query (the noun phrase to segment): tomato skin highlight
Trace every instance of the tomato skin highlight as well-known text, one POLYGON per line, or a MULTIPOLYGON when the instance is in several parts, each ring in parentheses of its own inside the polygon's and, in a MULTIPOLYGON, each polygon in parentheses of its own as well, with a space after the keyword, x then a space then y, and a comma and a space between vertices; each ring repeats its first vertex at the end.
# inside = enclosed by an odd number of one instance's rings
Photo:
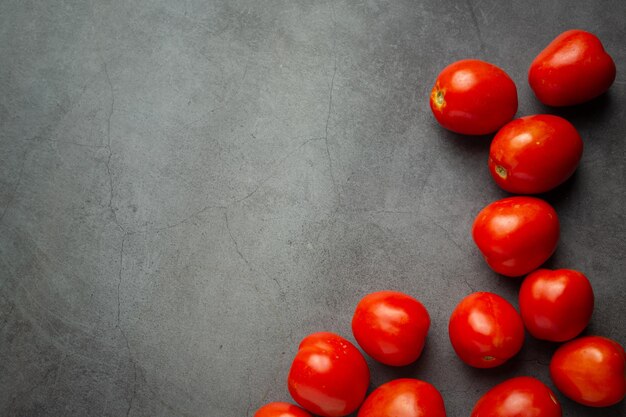
POLYGON ((311 414, 302 409, 301 408, 291 404, 283 402, 272 402, 261 407, 254 415, 254 417, 312 417, 311 414))
POLYGON ((357 417, 380 417, 384 416, 403 417, 446 417, 445 405, 442 397, 438 390, 432 385, 421 380, 404 378, 391 381, 382 385, 372 392, 365 401, 358 413, 357 417))
POLYGON ((329 332, 318 332, 305 337, 302 341, 291 366, 288 377, 288 386, 291 396, 300 406, 314 414, 326 417, 337 417, 344 416, 353 412, 359 407, 365 397, 369 382, 370 375, 368 366, 362 354, 352 343, 340 336, 329 332))
POLYGON ((522 320, 519 314, 508 301, 496 294, 485 292, 476 292, 466 297, 456 306, 449 320, 449 335, 452 346, 461 360, 471 366, 479 368, 492 368, 502 364, 517 354, 522 347, 524 339, 524 329, 522 320))
POLYGON ((473 409, 470 417, 562 417, 562 408, 554 394, 547 386, 537 379, 530 377, 523 376, 507 380, 495 386, 480 398, 473 409))
POLYGON ((503 189, 509 192, 519 194, 534 194, 547 192, 566 181, 575 171, 582 157, 583 147, 582 139, 573 125, 561 117, 543 114, 523 117, 510 122, 500 129, 491 143, 488 164, 491 175, 497 184, 503 189))
POLYGON ((553 270, 539 269, 527 276, 523 282, 519 294, 519 303, 522 319, 526 328, 532 336, 539 339, 557 342, 562 342, 572 339, 580 334, 587 326, 592 316, 594 304, 594 296, 592 287, 585 275, 577 271, 566 269, 553 270))
POLYGON ((496 272, 505 276, 516 277, 524 275, 536 269, 548 259, 555 251, 559 240, 560 228, 558 217, 555 211, 547 202, 533 197, 517 196, 502 199, 491 203, 479 212, 473 224, 472 235, 475 242, 489 266, 496 272))
POLYGON ((544 104, 551 106, 567 106, 579 104, 590 100, 600 95, 609 89, 616 77, 616 67, 612 58, 605 50, 600 40, 594 35, 588 32, 580 30, 569 30, 556 37, 533 61, 529 69, 528 81, 537 98, 544 104))
POLYGON ((626 392, 625 355, 624 348, 617 342, 608 338, 597 336, 586 336, 563 344, 553 355, 550 365, 550 375, 554 384, 565 396, 583 405, 594 407, 604 407, 616 404, 623 400, 626 392))
POLYGON ((402 366, 407 365, 417 360, 423 349, 430 324, 430 317, 425 307, 416 299, 400 292, 394 291, 380 291, 366 295, 361 299, 356 308, 352 321, 352 328, 354 336, 358 343, 365 352, 379 362, 393 366, 402 366))
POLYGON ((484 135, 495 131, 513 118, 517 111, 518 103, 516 86, 510 77, 500 68, 487 62, 473 59, 468 59, 455 62, 444 68, 437 78, 430 96, 430 107, 437 121, 445 128, 454 132, 469 135, 484 135))

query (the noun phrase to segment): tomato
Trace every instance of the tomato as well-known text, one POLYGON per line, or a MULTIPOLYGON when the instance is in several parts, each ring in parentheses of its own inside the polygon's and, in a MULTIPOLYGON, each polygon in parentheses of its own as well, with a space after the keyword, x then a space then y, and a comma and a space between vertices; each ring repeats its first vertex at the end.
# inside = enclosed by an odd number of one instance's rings
POLYGON ((597 336, 587 336, 565 343, 553 355, 550 365, 550 375, 555 385, 564 395, 577 402, 588 406, 599 407, 609 406, 621 402, 626 393, 625 356, 624 348, 617 342, 608 338, 597 336))
POLYGON ((560 231, 559 221, 555 210, 546 202, 536 198, 519 196, 502 199, 492 203, 481 210, 475 219, 472 230, 473 239, 490 267, 495 271, 503 275, 514 277, 524 275, 534 270, 546 261, 556 249, 560 231))
POLYGON ((484 368, 491 368, 502 364, 519 352, 523 344, 524 338, 524 328, 520 315, 508 301, 496 294, 485 292, 476 292, 466 297, 456 306, 449 320, 449 337, 455 351, 462 361, 473 367, 484 368))
POLYGON ((443 398, 437 389, 432 385, 421 380, 404 378, 391 381, 382 385, 372 392, 365 401, 358 413, 357 417, 380 417, 384 416, 395 417, 445 417, 446 415, 443 398))
POLYGON ((580 30, 570 30, 563 33, 553 40, 533 61, 529 70, 529 83, 535 94, 542 103, 552 106, 567 106, 582 103, 598 96, 607 91, 614 81, 616 76, 616 66, 611 56, 607 54, 600 40, 593 34, 580 30))
POLYGON ((515 377, 495 386, 479 399, 471 413, 471 417, 562 417, 562 410, 560 405, 552 391, 544 384, 540 381, 531 377, 515 377))
POLYGON ((261 407, 254 415, 254 417, 312 417, 311 414, 302 409, 301 408, 291 404, 283 402, 272 402, 261 407))
POLYGON ((307 410, 315 414, 326 417, 344 416, 351 413, 357 409, 364 399, 369 383, 370 374, 367 364, 362 354, 352 343, 340 336, 329 332, 318 332, 304 338, 292 363, 288 378, 288 388, 295 401, 307 410))
POLYGON ((492 176, 498 185, 508 192, 520 194, 533 194, 546 192, 561 184, 573 174, 577 167, 581 158, 583 149, 583 143, 578 133, 572 124, 560 117, 551 115, 533 115, 514 120, 502 127, 491 143, 488 165, 492 176))
POLYGON ((556 342, 561 342, 569 340, 581 333, 590 321, 594 305, 594 294, 590 283, 586 276, 577 271, 566 269, 553 270, 539 269, 527 276, 520 289, 519 296, 519 303, 522 319, 527 330, 536 338, 556 342))
POLYGON ((423 349, 430 324, 430 317, 425 307, 416 299, 400 292, 392 291, 381 291, 366 295, 357 305, 352 321, 352 328, 354 336, 361 348, 369 355, 378 361, 388 365, 397 366, 403 366, 414 362, 420 355, 423 349))
POLYGON ((512 119, 517 111, 518 103, 516 86, 510 77, 500 68, 492 64, 480 60, 470 59, 458 61, 446 67, 437 78, 430 97, 430 107, 437 121, 445 128, 458 133, 472 135, 481 135, 493 132, 512 119))

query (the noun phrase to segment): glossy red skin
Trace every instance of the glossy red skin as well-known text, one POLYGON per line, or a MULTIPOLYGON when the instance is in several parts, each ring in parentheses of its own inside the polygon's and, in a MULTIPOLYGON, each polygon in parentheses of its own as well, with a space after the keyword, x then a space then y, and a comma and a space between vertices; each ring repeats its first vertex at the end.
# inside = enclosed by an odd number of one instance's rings
POLYGON ((425 307, 416 299, 400 292, 392 291, 381 291, 366 295, 357 305, 352 321, 352 328, 354 336, 358 343, 365 352, 379 362, 393 366, 403 366, 411 363, 418 359, 423 349, 430 324, 430 317, 425 307))
POLYGON ((501 365, 520 351, 524 340, 524 327, 520 316, 513 306, 503 298, 495 294, 487 292, 476 292, 464 298, 455 308, 450 318, 449 325, 449 337, 455 351, 462 361, 471 366, 479 368, 491 368, 501 365))
POLYGON ((613 405, 623 400, 626 392, 625 355, 624 348, 617 342, 608 338, 597 336, 587 336, 565 343, 554 353, 550 365, 550 374, 555 386, 567 397, 581 404, 594 407, 603 407, 613 405))
POLYGON ((312 415, 306 411, 294 405, 288 403, 282 402, 273 402, 263 406, 255 413, 254 417, 312 417, 312 415))
POLYGON ((538 198, 518 196, 499 200, 490 204, 480 211, 473 224, 472 235, 475 242, 489 266, 496 272, 506 276, 515 277, 524 275, 536 269, 548 259, 555 251, 559 240, 560 228, 558 217, 554 209, 546 202, 538 198))
POLYGON ((535 271, 526 277, 520 289, 519 296, 519 303, 522 319, 526 328, 532 336, 539 339, 557 342, 563 342, 578 336, 588 324, 591 318, 594 306, 594 294, 590 283, 584 274, 574 270, 564 269, 554 270, 540 269, 535 271))
POLYGON ((567 106, 579 104, 599 96, 610 88, 616 77, 616 68, 613 59, 608 55, 599 39, 593 34, 580 30, 570 30, 563 33, 553 40, 533 61, 529 70, 529 83, 535 94, 542 103, 552 106, 567 106))
POLYGON ((501 128, 494 138, 491 144, 488 164, 491 175, 497 184, 503 189, 509 192, 519 194, 534 194, 546 192, 561 184, 571 176, 577 168, 583 152, 583 143, 580 136, 572 124, 560 117, 551 115, 534 115, 520 118, 512 121, 501 128))
POLYGON ((458 133, 470 135, 484 135, 495 131, 513 118, 518 108, 517 92, 514 82, 503 70, 492 64, 479 60, 469 59, 455 62, 444 69, 437 78, 430 97, 430 104, 432 112, 439 123, 445 128, 458 133))
POLYGON ((342 337, 333 333, 325 332, 318 332, 304 338, 292 363, 288 378, 288 388, 294 400, 304 408, 314 414, 326 417, 344 416, 351 413, 357 409, 365 397, 369 383, 370 373, 364 357, 354 345, 342 337))
POLYGON ((394 417, 446 417, 444 402, 442 397, 438 390, 432 385, 426 382, 415 379, 396 379, 380 386, 370 394, 363 404, 359 412, 357 417, 381 417, 385 416, 394 417))
POLYGON ((562 417, 562 410, 560 405, 554 394, 547 386, 537 379, 530 377, 516 377, 499 384, 494 387, 479 399, 474 408, 470 417, 562 417))

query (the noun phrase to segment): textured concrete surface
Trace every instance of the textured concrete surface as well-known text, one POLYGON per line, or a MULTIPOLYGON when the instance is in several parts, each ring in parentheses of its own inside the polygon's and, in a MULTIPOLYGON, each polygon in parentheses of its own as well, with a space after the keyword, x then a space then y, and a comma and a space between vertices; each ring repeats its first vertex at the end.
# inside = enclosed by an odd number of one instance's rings
MULTIPOLYGON (((426 104, 436 74, 454 59, 483 57, 507 70, 519 87, 520 115, 550 111, 535 100, 526 82, 526 70, 533 57, 557 34, 572 27, 590 30, 600 37, 618 65, 618 79, 608 94, 589 104, 557 112, 573 122, 586 142, 582 164, 573 179, 545 197, 555 205, 562 222, 562 240, 549 266, 584 270, 594 285, 597 303, 589 333, 606 335, 626 344, 624 284, 626 235, 625 184, 626 3, 622 1, 425 1, 152 1, 3 0, 0 11, 0 416, 250 416, 265 402, 289 399, 285 379, 299 340, 312 331, 331 330, 352 338, 349 325, 354 306, 366 292, 392 288, 417 296, 429 308, 433 324, 422 359, 410 367, 393 369, 371 362, 372 388, 397 376, 414 376, 431 382, 443 392, 449 416, 465 416, 486 389, 512 375, 533 375, 550 384, 547 365, 555 346, 528 338, 520 355, 508 364, 487 372, 468 368, 455 357, 447 337, 447 320, 456 302, 473 290, 495 291, 515 303, 519 282, 493 274, 480 257, 468 233, 475 214, 486 204, 505 195, 489 178, 486 163, 489 138, 465 138, 440 129, 426 104)), ((586 409, 560 396, 566 416, 622 416, 624 403, 605 410, 586 409)))

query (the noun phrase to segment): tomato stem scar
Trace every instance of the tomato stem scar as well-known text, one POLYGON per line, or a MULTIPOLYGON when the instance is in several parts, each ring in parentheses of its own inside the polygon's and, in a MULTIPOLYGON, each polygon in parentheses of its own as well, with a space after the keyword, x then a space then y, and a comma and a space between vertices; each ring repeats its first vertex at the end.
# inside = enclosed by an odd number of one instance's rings
POLYGON ((495 171, 502 179, 506 179, 508 174, 506 168, 503 167, 499 165, 496 165, 495 167, 495 171))
POLYGON ((484 355, 483 360, 487 361, 491 361, 495 359, 495 357, 491 356, 485 356, 484 355))
POLYGON ((433 89, 431 94, 431 98, 435 107, 440 111, 444 108, 446 104, 445 99, 445 89, 440 89, 439 85, 436 85, 433 89))

